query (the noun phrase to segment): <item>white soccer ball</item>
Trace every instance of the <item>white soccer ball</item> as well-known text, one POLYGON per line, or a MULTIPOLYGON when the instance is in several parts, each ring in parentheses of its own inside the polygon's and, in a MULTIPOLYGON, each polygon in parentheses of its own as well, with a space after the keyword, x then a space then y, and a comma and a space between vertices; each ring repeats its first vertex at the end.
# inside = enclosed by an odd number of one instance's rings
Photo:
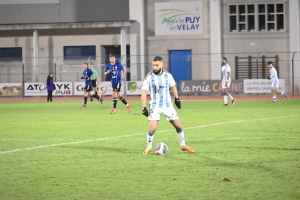
POLYGON ((157 145, 156 143, 155 150, 156 155, 163 155, 167 154, 168 150, 168 148, 166 144, 161 142, 160 141, 157 145))

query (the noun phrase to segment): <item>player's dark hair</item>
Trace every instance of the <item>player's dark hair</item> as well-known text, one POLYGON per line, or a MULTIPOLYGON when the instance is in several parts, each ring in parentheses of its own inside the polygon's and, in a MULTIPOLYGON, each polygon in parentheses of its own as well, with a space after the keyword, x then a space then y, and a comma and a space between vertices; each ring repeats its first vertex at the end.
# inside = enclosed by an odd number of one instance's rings
POLYGON ((224 59, 227 63, 227 58, 225 57, 221 58, 224 59))
POLYGON ((272 65, 274 64, 270 61, 266 64, 268 65, 272 64, 272 65))
POLYGON ((155 56, 152 61, 158 61, 163 62, 163 58, 159 56, 155 56))
POLYGON ((112 57, 117 57, 113 54, 111 54, 110 53, 109 58, 112 57))
POLYGON ((86 65, 89 66, 87 62, 82 63, 86 65))

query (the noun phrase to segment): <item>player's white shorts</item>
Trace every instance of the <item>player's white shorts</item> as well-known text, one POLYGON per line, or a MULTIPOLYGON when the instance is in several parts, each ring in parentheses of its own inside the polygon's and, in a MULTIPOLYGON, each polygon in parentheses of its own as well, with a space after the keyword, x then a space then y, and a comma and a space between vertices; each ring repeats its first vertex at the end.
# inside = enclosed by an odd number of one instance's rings
POLYGON ((229 87, 231 83, 231 81, 229 81, 228 80, 227 85, 226 87, 225 84, 227 82, 222 82, 222 89, 229 88, 229 87))
POLYGON ((277 90, 279 87, 279 82, 276 83, 272 82, 271 88, 277 90))
POLYGON ((158 108, 150 109, 150 114, 149 112, 148 120, 160 120, 160 116, 162 113, 167 121, 179 119, 178 115, 174 108, 175 107, 171 107, 169 108, 158 108))

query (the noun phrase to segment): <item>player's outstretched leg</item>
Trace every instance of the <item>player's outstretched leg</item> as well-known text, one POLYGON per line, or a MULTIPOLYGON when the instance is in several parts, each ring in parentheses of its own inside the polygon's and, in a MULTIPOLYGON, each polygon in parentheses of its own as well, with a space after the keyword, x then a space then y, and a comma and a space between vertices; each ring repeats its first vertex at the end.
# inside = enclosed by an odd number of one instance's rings
POLYGON ((152 144, 154 137, 154 133, 150 133, 148 130, 147 135, 147 146, 145 150, 143 152, 144 156, 145 155, 151 154, 150 153, 152 149, 152 144))
POLYGON ((236 101, 236 99, 233 99, 232 102, 232 106, 235 105, 236 101))
POLYGON ((180 149, 183 151, 188 151, 190 153, 194 153, 195 151, 194 149, 186 145, 185 142, 184 133, 183 129, 181 130, 177 130, 177 135, 180 142, 180 149))
POLYGON ((131 110, 131 104, 128 104, 124 97, 124 96, 118 98, 123 102, 121 103, 125 104, 128 112, 129 114, 131 110))
POLYGON ((287 98, 285 99, 289 99, 289 95, 285 92, 282 92, 282 96, 283 95, 287 98))

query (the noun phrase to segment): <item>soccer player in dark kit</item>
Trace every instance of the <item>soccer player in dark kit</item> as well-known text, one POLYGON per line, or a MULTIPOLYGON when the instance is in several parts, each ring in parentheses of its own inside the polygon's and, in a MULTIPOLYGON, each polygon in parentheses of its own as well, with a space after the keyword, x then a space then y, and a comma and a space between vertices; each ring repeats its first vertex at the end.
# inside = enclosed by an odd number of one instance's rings
POLYGON ((128 104, 124 97, 120 92, 121 87, 122 83, 122 79, 124 79, 124 76, 126 72, 126 70, 120 63, 116 63, 116 56, 111 54, 109 57, 110 63, 106 65, 105 75, 110 74, 112 87, 113 89, 113 108, 110 113, 111 114, 115 114, 116 112, 117 101, 117 97, 126 105, 128 113, 130 112, 131 108, 131 104, 128 104))
MULTIPOLYGON (((88 95, 93 89, 91 78, 95 76, 95 75, 92 70, 88 68, 88 63, 83 63, 83 76, 82 74, 81 79, 85 79, 84 97, 84 104, 79 108, 86 108, 87 101, 88 95)), ((100 100, 100 98, 101 97, 97 96, 97 100, 100 100)))

